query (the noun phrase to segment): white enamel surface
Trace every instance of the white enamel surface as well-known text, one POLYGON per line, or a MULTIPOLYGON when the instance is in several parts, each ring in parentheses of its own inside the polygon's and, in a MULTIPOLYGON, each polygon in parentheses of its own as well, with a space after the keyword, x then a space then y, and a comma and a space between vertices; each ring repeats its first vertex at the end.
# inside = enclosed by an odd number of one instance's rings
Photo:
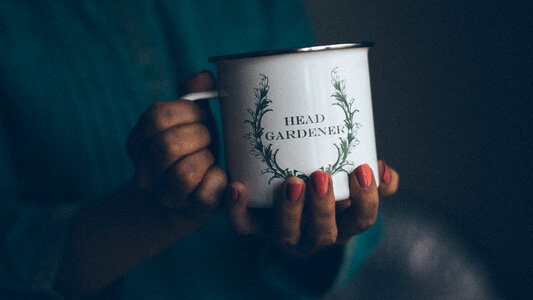
POLYGON ((181 99, 192 101, 200 100, 205 99, 217 98, 218 96, 218 91, 214 90, 207 90, 209 91, 196 92, 187 94, 181 97, 181 99))
MULTIPOLYGON (((338 126, 343 125, 345 115, 339 106, 332 105, 336 100, 331 96, 335 91, 332 82, 331 71, 336 68, 339 77, 346 81, 346 93, 349 99, 355 98, 354 107, 359 110, 354 117, 355 122, 363 124, 355 136, 359 141, 348 158, 354 165, 344 168, 349 173, 360 164, 368 163, 374 172, 376 182, 379 183, 377 165, 367 54, 368 48, 348 49, 278 55, 223 61, 216 63, 219 81, 219 91, 228 170, 230 181, 242 181, 249 190, 249 206, 258 207, 266 207, 271 206, 278 193, 283 180, 275 179, 269 184, 270 174, 261 174, 261 170, 266 169, 266 163, 249 153, 252 147, 244 136, 251 131, 251 126, 243 121, 250 118, 247 108, 255 110, 256 97, 253 90, 259 87, 261 73, 268 77, 270 89, 267 96, 273 102, 268 105, 273 111, 265 113, 261 124, 266 132, 282 133, 286 138, 286 131, 294 130, 293 137, 300 129, 300 134, 313 128, 327 128, 326 132, 335 133, 338 126), (323 122, 294 125, 287 125, 286 117, 293 116, 311 116, 311 120, 323 122)), ((273 149, 279 149, 277 160, 280 167, 299 170, 308 175, 320 168, 336 162, 337 152, 334 143, 338 144, 340 136, 345 138, 346 134, 275 140, 267 140, 263 135, 263 142, 265 146, 271 143, 273 149)), ((333 188, 337 200, 344 200, 349 198, 348 174, 342 171, 333 176, 333 188)))

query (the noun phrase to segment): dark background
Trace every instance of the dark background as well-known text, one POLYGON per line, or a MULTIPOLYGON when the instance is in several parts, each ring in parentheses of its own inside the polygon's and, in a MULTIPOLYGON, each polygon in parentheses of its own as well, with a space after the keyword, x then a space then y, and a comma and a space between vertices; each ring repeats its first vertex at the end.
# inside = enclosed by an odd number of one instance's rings
POLYGON ((531 291, 533 279, 532 275, 533 233, 530 219, 533 212, 531 185, 531 156, 533 152, 531 140, 532 58, 531 27, 532 5, 524 1, 428 1, 306 0, 306 6, 320 44, 372 41, 376 44, 369 53, 378 155, 401 173, 401 189, 420 194, 420 201, 430 201, 449 216, 449 222, 460 228, 457 233, 490 271, 495 286, 505 298, 525 298, 531 291))

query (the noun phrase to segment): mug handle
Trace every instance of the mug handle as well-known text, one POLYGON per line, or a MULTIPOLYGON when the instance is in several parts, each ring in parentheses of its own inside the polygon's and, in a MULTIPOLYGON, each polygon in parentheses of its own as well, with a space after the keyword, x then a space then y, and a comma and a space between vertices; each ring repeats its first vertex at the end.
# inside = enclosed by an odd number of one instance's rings
POLYGON ((179 98, 182 99, 192 101, 202 100, 205 99, 218 98, 219 94, 217 90, 207 90, 209 91, 196 92, 187 94, 179 98))

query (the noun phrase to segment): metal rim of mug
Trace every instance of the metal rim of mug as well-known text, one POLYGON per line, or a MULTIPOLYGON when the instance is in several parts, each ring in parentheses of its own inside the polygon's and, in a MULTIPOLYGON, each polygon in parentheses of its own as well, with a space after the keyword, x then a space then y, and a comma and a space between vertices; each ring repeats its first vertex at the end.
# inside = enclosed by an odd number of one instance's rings
POLYGON ((244 58, 248 58, 268 56, 286 54, 299 53, 314 52, 332 50, 346 49, 353 48, 367 48, 373 46, 373 42, 357 42, 355 43, 334 44, 328 45, 323 45, 306 47, 296 48, 291 48, 274 50, 270 50, 237 54, 229 55, 208 57, 208 61, 210 63, 244 58))

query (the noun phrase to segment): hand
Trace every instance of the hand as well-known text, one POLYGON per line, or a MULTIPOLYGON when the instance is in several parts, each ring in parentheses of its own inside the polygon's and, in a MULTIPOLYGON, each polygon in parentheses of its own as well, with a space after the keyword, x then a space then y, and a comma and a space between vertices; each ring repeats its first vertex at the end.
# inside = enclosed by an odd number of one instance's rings
MULTIPOLYGON (((132 131, 126 144, 127 150, 133 161, 136 169, 135 182, 138 187, 149 192, 165 207, 171 208, 189 218, 209 219, 219 211, 220 199, 227 186, 227 179, 225 173, 219 168, 214 165, 214 158, 208 147, 211 141, 209 130, 204 123, 208 118, 207 109, 194 102, 186 100, 175 100, 177 101, 155 102, 145 111, 132 131)), ((187 77, 181 91, 182 93, 197 92, 215 88, 215 79, 209 71, 204 71, 187 77)))
MULTIPOLYGON (((213 155, 208 149, 211 139, 208 128, 202 123, 210 118, 206 111, 196 103, 183 100, 164 102, 156 102, 142 115, 129 136, 126 147, 135 165, 135 180, 101 201, 96 201, 79 212, 71 225, 71 232, 65 248, 63 261, 54 287, 61 293, 71 297, 80 297, 98 290, 104 287, 150 257, 156 254, 195 230, 206 221, 220 211, 220 199, 227 186, 227 179, 225 173, 214 165, 213 155), (154 204, 154 198, 162 205, 154 204)), ((185 82, 182 92, 195 92, 214 88, 215 82, 213 75, 207 71, 190 76, 185 82)))
POLYGON ((350 200, 335 202, 331 176, 324 171, 317 171, 311 174, 307 183, 296 177, 287 178, 282 187, 282 196, 272 209, 247 209, 248 193, 245 185, 236 181, 229 186, 229 198, 226 209, 229 220, 237 233, 249 235, 254 234, 268 238, 281 248, 297 256, 307 256, 314 253, 318 250, 334 245, 346 243, 350 238, 369 229, 376 222, 380 196, 389 196, 395 193, 398 187, 399 177, 396 171, 386 165, 383 161, 378 161, 380 185, 377 189, 372 170, 365 164, 360 166, 351 173, 349 178, 350 192, 350 200))

